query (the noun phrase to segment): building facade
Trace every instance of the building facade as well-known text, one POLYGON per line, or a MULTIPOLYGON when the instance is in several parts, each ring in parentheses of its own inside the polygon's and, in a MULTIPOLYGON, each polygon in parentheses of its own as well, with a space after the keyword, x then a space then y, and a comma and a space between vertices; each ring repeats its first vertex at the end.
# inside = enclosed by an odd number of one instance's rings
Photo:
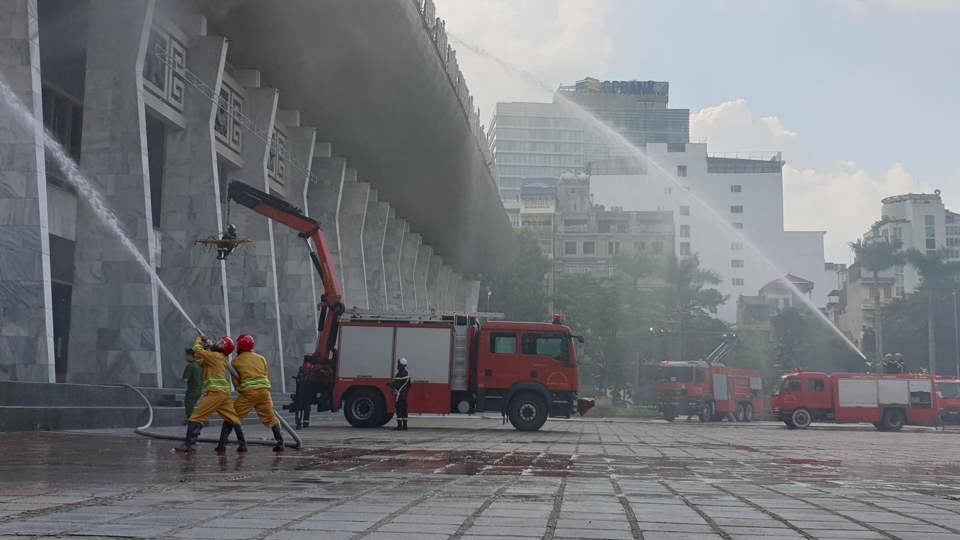
POLYGON ((298 234, 226 200, 227 184, 240 181, 281 198, 321 222, 348 307, 394 313, 476 310, 479 283, 468 276, 491 263, 511 230, 497 193, 488 142, 432 0, 372 4, 321 1, 274 3, 239 0, 227 11, 215 2, 156 2, 152 0, 0 0, 0 73, 29 111, 65 148, 150 268, 146 272, 120 243, 85 194, 44 147, 41 132, 19 120, 10 104, 0 103, 0 154, 13 160, 0 168, 0 369, 0 380, 177 386, 185 348, 197 333, 161 291, 167 286, 200 329, 212 335, 251 333, 269 362, 277 391, 284 391, 305 355, 315 347, 318 300, 324 291, 298 234), (231 223, 248 241, 223 262, 196 241, 216 238, 231 223), (377 95, 405 84, 417 86, 403 107, 377 95), (398 137, 397 127, 407 131, 416 118, 432 128, 414 137, 398 137), (309 66, 296 60, 305 43, 312 50, 309 66), (383 73, 382 63, 403 63, 406 69, 383 73), (371 34, 384 40, 384 47, 369 47, 371 34), (353 70, 334 72, 346 59, 353 70), (435 159, 439 145, 449 159, 435 159), (356 99, 358 88, 370 99, 356 99))
POLYGON ((779 153, 753 159, 709 155, 705 143, 674 144, 649 143, 643 146, 650 166, 633 174, 591 175, 591 188, 596 204, 617 205, 625 208, 670 211, 675 215, 677 231, 674 249, 679 257, 698 255, 702 266, 719 274, 722 282, 716 287, 729 298, 718 314, 730 323, 736 320, 736 306, 739 296, 759 289, 769 282, 789 273, 813 282, 811 302, 820 308, 826 304, 828 293, 835 287, 824 268, 823 231, 784 231, 782 161, 779 153))
POLYGON ((620 132, 633 144, 640 145, 650 142, 685 143, 689 141, 689 109, 668 109, 669 83, 660 81, 601 81, 588 77, 573 85, 560 87, 552 103, 520 102, 497 103, 490 129, 491 146, 498 169, 500 194, 515 226, 519 226, 519 200, 522 181, 526 178, 559 177, 565 172, 586 172, 591 165, 595 170, 626 159, 618 149, 570 110, 566 102, 575 103, 620 132))

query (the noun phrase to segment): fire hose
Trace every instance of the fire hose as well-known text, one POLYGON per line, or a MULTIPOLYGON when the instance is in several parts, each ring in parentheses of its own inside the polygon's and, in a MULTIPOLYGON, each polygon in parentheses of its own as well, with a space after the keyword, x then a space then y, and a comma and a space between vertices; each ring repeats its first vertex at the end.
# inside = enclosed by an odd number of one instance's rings
MULTIPOLYGON (((122 384, 121 386, 133 390, 145 402, 148 413, 147 423, 134 429, 134 433, 143 436, 151 438, 164 440, 183 441, 183 436, 170 435, 149 431, 154 420, 154 414, 153 407, 148 398, 137 388, 128 384, 122 384)), ((285 446, 294 449, 300 449, 304 446, 302 440, 296 432, 285 420, 281 415, 276 416, 284 430, 288 433, 295 442, 285 442, 285 446)), ((274 441, 249 440, 247 444, 256 444, 268 446, 274 446, 274 441)), ((217 443, 219 438, 207 437, 201 437, 198 441, 217 443)))

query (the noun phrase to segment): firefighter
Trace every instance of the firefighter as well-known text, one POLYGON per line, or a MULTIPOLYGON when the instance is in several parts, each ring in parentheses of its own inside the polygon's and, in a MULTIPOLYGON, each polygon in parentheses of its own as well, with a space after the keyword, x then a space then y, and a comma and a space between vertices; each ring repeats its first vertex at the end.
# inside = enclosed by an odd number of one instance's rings
MULTIPOLYGON (((255 410, 262 424, 272 430, 276 442, 273 448, 273 452, 284 452, 284 443, 279 422, 272 400, 268 364, 264 357, 254 352, 255 342, 251 335, 244 334, 237 337, 237 346, 238 354, 231 364, 235 373, 234 384, 238 388, 239 395, 234 404, 235 410, 241 421, 248 415, 251 409, 255 410)), ((241 445, 238 451, 246 451, 245 441, 241 441, 241 445)))
POLYGON ((195 361, 195 351, 191 348, 185 349, 185 358, 186 364, 182 376, 182 380, 186 385, 184 404, 185 410, 184 425, 187 424, 202 394, 203 386, 203 370, 195 361))
POLYGON ((231 430, 236 430, 241 438, 240 421, 234 410, 230 384, 226 377, 228 368, 228 355, 232 353, 235 347, 233 340, 227 336, 221 337, 215 344, 210 344, 206 337, 200 336, 195 341, 193 348, 197 363, 203 370, 205 393, 189 419, 184 443, 180 449, 187 453, 193 453, 203 425, 215 411, 224 420, 216 453, 224 453, 226 440, 231 430))
POLYGON ((396 394, 396 416, 397 424, 393 431, 406 431, 408 428, 408 395, 412 380, 408 373, 407 369, 408 361, 406 357, 401 357, 398 361, 398 366, 396 376, 394 377, 393 388, 396 394))

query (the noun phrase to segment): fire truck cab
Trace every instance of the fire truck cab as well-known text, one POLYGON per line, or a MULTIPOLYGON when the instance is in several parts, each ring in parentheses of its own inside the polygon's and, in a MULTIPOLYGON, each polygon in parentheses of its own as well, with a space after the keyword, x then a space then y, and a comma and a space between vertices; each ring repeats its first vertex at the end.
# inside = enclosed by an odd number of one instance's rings
POLYGON ((941 378, 937 377, 934 382, 936 390, 936 395, 939 402, 939 424, 943 425, 948 424, 960 424, 960 379, 950 378, 941 378))
POLYGON ((806 429, 815 421, 831 421, 839 423, 872 423, 879 431, 899 431, 905 424, 933 426, 937 422, 939 402, 933 390, 934 377, 920 374, 828 374, 820 372, 798 371, 782 376, 781 384, 773 391, 772 414, 786 424, 788 428, 806 429))

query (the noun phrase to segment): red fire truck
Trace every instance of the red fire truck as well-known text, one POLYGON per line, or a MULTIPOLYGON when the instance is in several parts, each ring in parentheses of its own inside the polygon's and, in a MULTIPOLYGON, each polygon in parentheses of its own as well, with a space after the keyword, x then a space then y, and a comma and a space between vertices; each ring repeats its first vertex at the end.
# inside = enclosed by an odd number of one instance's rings
POLYGON ((906 424, 932 426, 936 424, 939 411, 939 401, 934 391, 934 377, 921 374, 829 374, 799 370, 783 376, 781 385, 775 390, 772 405, 772 414, 791 428, 805 429, 815 421, 831 421, 841 423, 869 422, 881 431, 898 431, 906 424))
POLYGON ((753 421, 754 415, 763 410, 763 387, 761 374, 754 370, 727 367, 720 362, 736 345, 736 336, 728 335, 703 361, 665 361, 660 364, 657 392, 659 407, 666 420, 672 421, 679 416, 698 416, 701 421, 719 421, 726 417, 741 421, 753 421))
POLYGON ((579 377, 575 341, 581 340, 555 316, 553 324, 521 322, 482 322, 478 317, 464 314, 436 317, 383 314, 345 316, 341 290, 320 224, 285 201, 239 182, 232 182, 229 188, 229 199, 295 230, 307 242, 311 260, 323 283, 324 291, 319 308, 318 342, 313 354, 306 355, 297 378, 297 390, 292 403, 284 408, 295 413, 298 429, 308 424, 310 409, 337 411, 343 408, 346 419, 356 427, 379 427, 389 422, 395 411, 395 397, 391 385, 398 357, 409 357, 412 383, 408 405, 410 413, 471 413, 477 411, 502 411, 518 431, 538 431, 549 416, 564 417, 587 412, 594 400, 578 398, 579 377))
POLYGON ((934 382, 936 391, 936 397, 939 402, 939 422, 941 425, 950 424, 960 424, 960 379, 950 378, 943 378, 937 377, 934 382))

